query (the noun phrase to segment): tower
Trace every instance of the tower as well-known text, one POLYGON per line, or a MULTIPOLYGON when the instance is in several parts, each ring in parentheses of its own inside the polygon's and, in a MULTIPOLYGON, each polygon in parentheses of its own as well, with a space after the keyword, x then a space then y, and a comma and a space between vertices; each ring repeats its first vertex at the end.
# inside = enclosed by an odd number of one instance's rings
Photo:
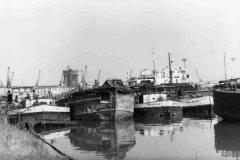
POLYGON ((77 86, 78 84, 78 79, 79 71, 77 70, 72 70, 72 69, 68 67, 67 70, 63 70, 63 74, 64 80, 66 84, 64 85, 69 86, 77 86))

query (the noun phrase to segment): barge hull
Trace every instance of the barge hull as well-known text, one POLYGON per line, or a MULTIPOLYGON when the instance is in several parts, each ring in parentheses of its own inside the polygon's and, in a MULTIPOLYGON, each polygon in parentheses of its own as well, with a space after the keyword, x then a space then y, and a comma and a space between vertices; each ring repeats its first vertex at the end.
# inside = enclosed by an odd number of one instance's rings
POLYGON ((216 91, 213 92, 214 98, 214 103, 213 112, 215 113, 219 116, 225 120, 227 120, 240 121, 240 93, 238 92, 217 91, 216 91))
POLYGON ((147 116, 147 117, 152 115, 159 114, 159 116, 166 116, 166 114, 173 115, 171 116, 178 115, 182 115, 182 108, 180 106, 176 107, 178 106, 170 107, 166 107, 160 106, 162 107, 158 107, 148 108, 150 107, 144 108, 135 108, 134 111, 134 116, 147 116))
POLYGON ((123 119, 128 119, 132 118, 133 114, 133 112, 120 110, 114 111, 116 110, 107 110, 105 111, 101 111, 89 113, 79 114, 75 114, 73 120, 83 120, 90 121, 94 120, 101 121, 115 121, 113 120, 117 121, 123 119))
POLYGON ((22 121, 29 120, 27 121, 34 125, 35 124, 45 120, 50 121, 69 121, 70 119, 70 113, 68 112, 36 112, 34 113, 28 113, 20 114, 9 115, 9 119, 10 123, 17 123, 22 121))

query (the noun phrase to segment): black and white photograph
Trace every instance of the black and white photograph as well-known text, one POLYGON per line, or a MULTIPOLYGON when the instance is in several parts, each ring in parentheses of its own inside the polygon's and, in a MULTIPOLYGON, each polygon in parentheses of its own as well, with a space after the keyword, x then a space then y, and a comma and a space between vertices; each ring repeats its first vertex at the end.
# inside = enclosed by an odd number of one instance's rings
POLYGON ((7 160, 236 160, 240 159, 240 0, 103 0, 0 0, 0 124, 0 160, 7 160))

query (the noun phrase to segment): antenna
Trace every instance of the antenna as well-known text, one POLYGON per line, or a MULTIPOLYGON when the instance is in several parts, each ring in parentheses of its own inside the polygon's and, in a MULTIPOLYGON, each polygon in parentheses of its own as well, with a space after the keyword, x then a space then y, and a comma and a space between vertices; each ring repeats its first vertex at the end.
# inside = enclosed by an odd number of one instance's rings
POLYGON ((231 58, 232 62, 232 70, 233 74, 232 72, 232 78, 235 78, 235 73, 234 62, 236 58, 231 58))
POLYGON ((225 52, 224 54, 224 63, 225 75, 225 80, 227 80, 226 65, 225 52))
POLYGON ((186 69, 186 63, 187 59, 185 58, 183 58, 182 61, 183 61, 184 69, 186 69))

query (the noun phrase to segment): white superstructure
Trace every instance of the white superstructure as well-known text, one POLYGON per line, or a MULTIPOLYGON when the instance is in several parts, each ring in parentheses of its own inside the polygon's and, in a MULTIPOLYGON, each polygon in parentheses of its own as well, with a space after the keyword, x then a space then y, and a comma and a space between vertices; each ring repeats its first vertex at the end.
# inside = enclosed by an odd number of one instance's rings
MULTIPOLYGON (((161 71, 157 70, 145 69, 141 71, 140 72, 140 77, 134 77, 129 80, 128 83, 129 86, 138 86, 141 84, 148 83, 152 83, 155 85, 160 85, 163 83, 170 83, 170 74, 168 66, 161 71)), ((179 67, 180 68, 175 68, 171 69, 172 73, 172 83, 190 83, 191 81, 191 79, 188 73, 187 74, 187 69, 179 67)))

